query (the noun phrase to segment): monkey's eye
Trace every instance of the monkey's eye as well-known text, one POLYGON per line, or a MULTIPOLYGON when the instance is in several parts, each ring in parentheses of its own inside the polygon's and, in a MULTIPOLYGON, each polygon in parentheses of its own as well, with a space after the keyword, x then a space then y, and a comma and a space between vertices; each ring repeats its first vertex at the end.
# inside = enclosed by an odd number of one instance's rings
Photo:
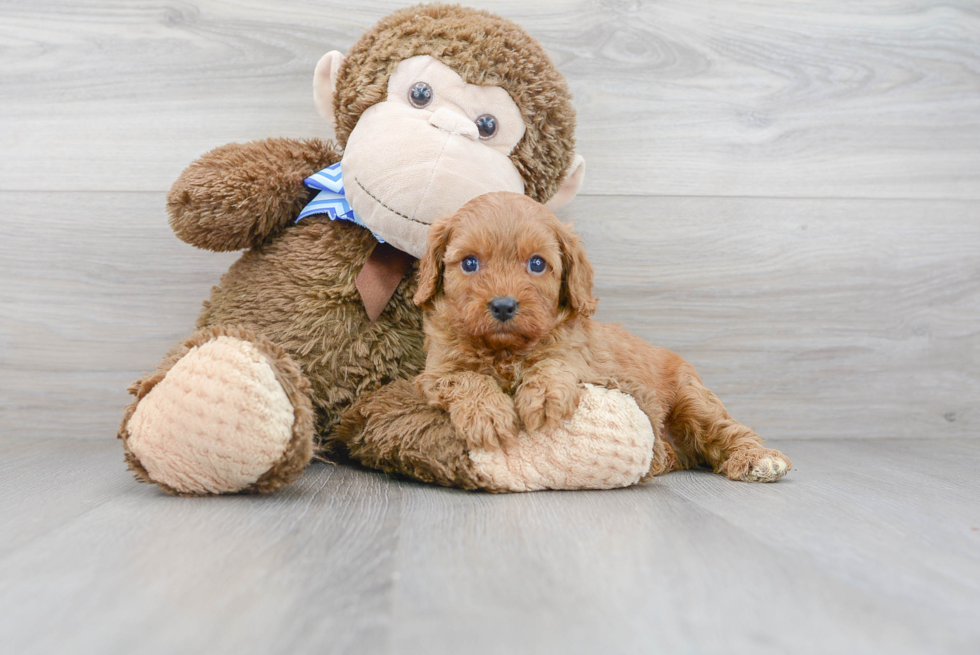
POLYGON ((476 272, 479 268, 479 261, 477 257, 473 256, 468 256, 460 262, 461 270, 465 273, 472 273, 476 272))
POLYGON ((528 260, 527 269, 531 274, 541 274, 546 270, 547 266, 542 257, 535 255, 528 260))
POLYGON ((481 139, 490 139, 496 134, 498 127, 496 118, 492 115, 488 114, 483 114, 476 119, 475 123, 478 129, 479 133, 481 139))
POLYGON ((433 97, 433 91, 430 85, 424 82, 418 82, 409 90, 409 100, 411 104, 417 108, 423 108, 431 104, 433 97))

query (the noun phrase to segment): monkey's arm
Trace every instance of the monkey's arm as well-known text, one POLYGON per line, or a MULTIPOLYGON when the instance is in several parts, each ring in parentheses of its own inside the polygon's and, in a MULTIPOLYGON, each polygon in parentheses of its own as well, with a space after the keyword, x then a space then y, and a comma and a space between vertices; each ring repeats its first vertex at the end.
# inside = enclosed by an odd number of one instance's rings
POLYGON ((276 138, 218 147, 201 157, 184 170, 169 192, 167 202, 171 227, 180 239, 197 247, 217 251, 232 251, 252 247, 291 223, 311 197, 312 191, 303 185, 304 178, 341 160, 341 150, 335 143, 314 139, 301 140, 276 138))

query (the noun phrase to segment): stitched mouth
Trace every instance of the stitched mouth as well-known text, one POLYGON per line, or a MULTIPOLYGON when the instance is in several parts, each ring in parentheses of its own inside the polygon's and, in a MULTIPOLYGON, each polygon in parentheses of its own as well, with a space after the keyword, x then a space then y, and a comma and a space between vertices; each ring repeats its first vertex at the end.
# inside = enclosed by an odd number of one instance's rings
POLYGON ((376 196, 366 189, 362 183, 355 176, 354 181, 363 192, 381 206, 391 212, 399 216, 408 220, 428 227, 429 224, 406 215, 390 207, 376 196))

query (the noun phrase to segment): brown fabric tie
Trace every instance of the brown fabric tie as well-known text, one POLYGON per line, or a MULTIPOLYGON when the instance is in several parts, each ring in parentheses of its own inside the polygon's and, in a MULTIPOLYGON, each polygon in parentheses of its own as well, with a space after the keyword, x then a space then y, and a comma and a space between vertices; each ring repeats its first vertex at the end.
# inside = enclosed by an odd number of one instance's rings
POLYGON ((381 314, 403 278, 416 258, 385 243, 378 243, 365 263, 355 280, 355 284, 371 322, 375 322, 381 314))

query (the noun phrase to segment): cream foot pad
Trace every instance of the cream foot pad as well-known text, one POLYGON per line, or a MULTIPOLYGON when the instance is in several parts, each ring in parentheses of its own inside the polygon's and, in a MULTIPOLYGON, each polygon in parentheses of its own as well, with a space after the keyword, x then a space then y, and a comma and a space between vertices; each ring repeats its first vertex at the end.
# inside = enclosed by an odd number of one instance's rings
POLYGON ((639 408, 633 398, 621 392, 585 384, 586 390, 575 414, 560 428, 549 434, 521 432, 517 445, 506 450, 473 450, 469 455, 476 471, 493 487, 516 492, 550 489, 605 489, 629 486, 638 482, 649 470, 653 452, 654 432, 648 418, 639 408))
POLYGON ((129 434, 128 447, 153 479, 184 493, 226 493, 240 490, 253 483, 281 459, 290 440, 294 418, 293 407, 265 357, 249 342, 226 336, 220 336, 190 350, 167 372, 166 376, 139 403, 127 426, 129 434))

